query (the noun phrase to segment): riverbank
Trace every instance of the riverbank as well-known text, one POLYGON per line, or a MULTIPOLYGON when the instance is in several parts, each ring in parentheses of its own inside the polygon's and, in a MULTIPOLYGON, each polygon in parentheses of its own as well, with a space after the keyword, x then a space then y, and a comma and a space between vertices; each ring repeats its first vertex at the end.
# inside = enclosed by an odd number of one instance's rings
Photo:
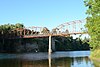
POLYGON ((95 49, 97 50, 91 51, 90 58, 93 62, 93 63, 96 67, 100 67, 100 49, 95 49))
MULTIPOLYGON (((94 61, 92 62, 96 62, 97 63, 95 64, 100 63, 100 49, 96 49, 93 51, 91 51, 90 59, 94 61)), ((100 67, 100 64, 99 65, 100 67)))
POLYGON ((99 58, 100 60, 100 49, 96 49, 92 51, 91 52, 90 58, 99 58))

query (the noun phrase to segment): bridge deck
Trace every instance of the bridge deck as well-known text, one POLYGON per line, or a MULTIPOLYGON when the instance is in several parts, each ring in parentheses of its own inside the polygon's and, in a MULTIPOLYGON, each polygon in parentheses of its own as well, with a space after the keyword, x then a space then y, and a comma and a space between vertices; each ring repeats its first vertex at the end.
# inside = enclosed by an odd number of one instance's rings
POLYGON ((67 36, 75 34, 75 35, 78 34, 88 34, 86 33, 81 33, 77 32, 75 33, 71 33, 67 34, 69 33, 65 34, 67 33, 63 34, 62 33, 60 34, 48 34, 42 35, 44 34, 34 35, 25 35, 21 38, 38 38, 45 37, 49 37, 50 35, 53 36, 67 36))
POLYGON ((50 35, 53 36, 63 36, 67 37, 67 36, 80 34, 87 34, 87 32, 74 32, 76 33, 71 33, 67 34, 69 33, 65 33, 53 34, 43 34, 31 35, 25 35, 13 37, 5 38, 8 39, 14 39, 27 38, 38 38, 49 37, 50 35))

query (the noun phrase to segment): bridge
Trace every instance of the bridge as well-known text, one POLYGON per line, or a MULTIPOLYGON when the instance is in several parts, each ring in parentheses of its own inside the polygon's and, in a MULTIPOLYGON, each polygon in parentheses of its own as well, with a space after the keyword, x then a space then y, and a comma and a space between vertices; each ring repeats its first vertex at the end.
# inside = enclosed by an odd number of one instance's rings
POLYGON ((84 25, 85 25, 86 21, 85 19, 83 20, 77 20, 69 22, 64 22, 66 23, 61 24, 58 26, 54 28, 50 31, 48 28, 44 27, 34 27, 36 26, 28 27, 24 28, 24 30, 19 30, 20 35, 22 35, 22 38, 36 38, 39 37, 37 38, 42 37, 49 37, 49 47, 48 52, 50 56, 53 48, 54 51, 55 49, 55 43, 52 37, 53 36, 67 36, 79 34, 87 34, 87 30, 84 25))
POLYGON ((50 31, 48 28, 44 27, 38 27, 34 26, 30 27, 26 27, 23 29, 17 29, 17 32, 19 32, 20 38, 30 38, 43 37, 47 37, 51 35, 52 36, 68 36, 72 35, 76 34, 74 35, 79 34, 87 34, 87 30, 84 25, 85 25, 86 21, 85 19, 81 20, 77 20, 69 22, 64 22, 66 23, 61 24, 58 26, 54 28, 50 31))
POLYGON ((53 36, 65 36, 66 37, 71 35, 82 34, 87 34, 87 30, 84 25, 85 25, 86 21, 85 19, 83 20, 77 20, 69 22, 64 22, 66 23, 61 24, 58 26, 54 28, 50 31, 48 28, 44 27, 38 27, 34 26, 30 27, 26 27, 22 29, 16 29, 18 34, 20 37, 18 38, 36 38, 45 37, 49 37, 49 54, 51 54, 53 48, 54 50, 55 48, 55 43, 52 37, 53 36))

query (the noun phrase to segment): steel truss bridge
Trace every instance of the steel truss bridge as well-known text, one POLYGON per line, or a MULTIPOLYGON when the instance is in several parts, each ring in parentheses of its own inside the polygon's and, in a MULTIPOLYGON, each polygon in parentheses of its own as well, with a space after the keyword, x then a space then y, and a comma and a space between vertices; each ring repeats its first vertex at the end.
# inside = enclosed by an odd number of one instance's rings
POLYGON ((77 20, 69 22, 64 22, 66 23, 61 24, 58 26, 52 29, 51 31, 49 30, 45 27, 38 27, 34 26, 30 27, 26 27, 22 30, 18 30, 18 31, 20 34, 21 36, 22 34, 23 38, 30 38, 43 37, 47 37, 51 35, 52 36, 68 36, 72 35, 76 34, 74 35, 79 34, 87 34, 87 30, 84 25, 86 24, 86 20, 85 19, 83 20, 77 20))
POLYGON ((48 52, 50 56, 53 49, 54 51, 55 49, 55 40, 51 37, 54 36, 67 36, 65 37, 72 35, 76 34, 74 35, 79 34, 87 34, 87 30, 84 25, 86 24, 86 20, 85 19, 83 20, 77 20, 69 22, 64 22, 66 23, 61 24, 58 26, 54 28, 50 31, 48 28, 44 27, 38 27, 34 26, 30 27, 26 27, 21 29, 19 28, 13 31, 13 32, 16 31, 17 31, 17 33, 18 37, 13 37, 8 39, 24 38, 36 38, 45 37, 49 37, 49 45, 48 52))

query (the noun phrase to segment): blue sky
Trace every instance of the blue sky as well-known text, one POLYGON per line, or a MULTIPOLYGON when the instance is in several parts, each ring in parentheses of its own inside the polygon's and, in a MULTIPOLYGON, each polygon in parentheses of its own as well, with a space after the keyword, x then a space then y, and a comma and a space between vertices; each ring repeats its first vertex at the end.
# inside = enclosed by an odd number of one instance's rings
POLYGON ((63 23, 75 20, 80 20, 86 18, 86 13, 85 15, 86 9, 85 5, 84 7, 84 3, 83 1, 85 0, 0 0, 0 25, 3 24, 11 23, 12 24, 18 23, 22 23, 26 26, 29 27, 27 26, 32 26, 47 27, 50 29, 51 29, 63 23))

